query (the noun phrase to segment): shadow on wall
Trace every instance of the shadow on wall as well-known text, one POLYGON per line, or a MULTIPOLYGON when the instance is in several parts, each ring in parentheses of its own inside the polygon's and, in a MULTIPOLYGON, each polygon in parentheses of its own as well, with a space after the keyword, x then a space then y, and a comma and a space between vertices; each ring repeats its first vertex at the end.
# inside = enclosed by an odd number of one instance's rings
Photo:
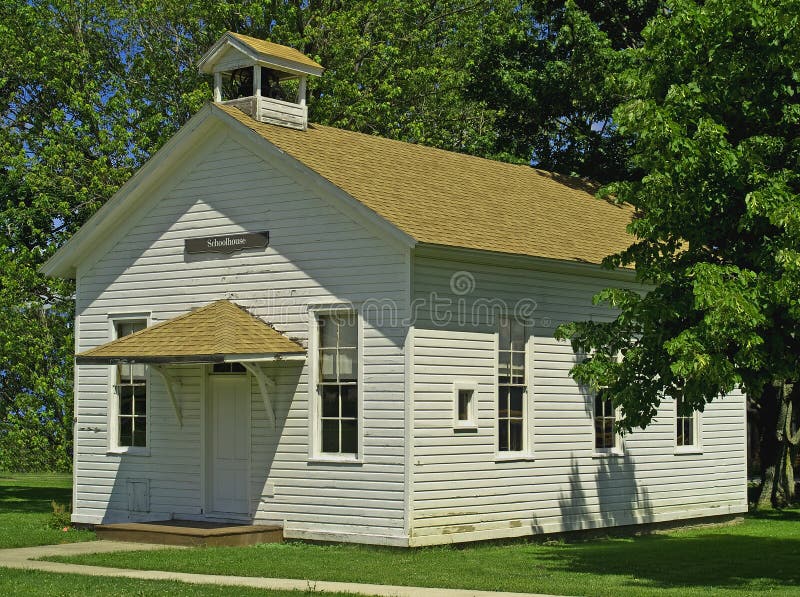
POLYGON ((635 463, 628 452, 619 455, 615 455, 594 459, 588 464, 584 461, 582 468, 578 458, 573 455, 570 464, 568 490, 562 491, 558 501, 562 519, 569 529, 588 529, 610 527, 645 522, 649 520, 653 510, 647 487, 640 487, 637 481, 635 463), (594 469, 593 479, 587 480, 586 468, 594 469))
MULTIPOLYGON (((191 392, 179 397, 183 414, 183 426, 179 426, 171 411, 161 380, 152 380, 150 386, 150 443, 148 455, 118 455, 119 461, 103 522, 147 521, 202 517, 205 500, 201 492, 201 481, 204 443, 200 419, 201 399, 199 393, 191 392), (156 401, 168 403, 154 405, 156 401)), ((263 493, 287 418, 291 400, 295 393, 302 369, 302 362, 286 361, 263 366, 264 373, 276 382, 277 396, 272 396, 275 419, 274 425, 267 415, 262 398, 255 380, 251 378, 250 429, 244 431, 250 434, 249 517, 251 521, 255 519, 260 506, 269 501, 263 493)), ((181 368, 181 372, 173 374, 177 379, 188 378, 190 370, 181 368)), ((191 375, 205 375, 204 367, 197 367, 191 375)), ((268 513, 268 506, 262 509, 268 513)))

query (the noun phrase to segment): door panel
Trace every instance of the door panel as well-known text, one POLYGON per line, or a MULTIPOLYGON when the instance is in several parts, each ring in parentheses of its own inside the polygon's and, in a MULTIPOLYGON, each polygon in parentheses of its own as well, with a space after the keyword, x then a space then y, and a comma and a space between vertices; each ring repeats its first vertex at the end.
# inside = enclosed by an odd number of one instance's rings
POLYGON ((218 513, 249 514, 250 415, 250 384, 247 376, 211 376, 210 439, 210 486, 211 510, 218 513))

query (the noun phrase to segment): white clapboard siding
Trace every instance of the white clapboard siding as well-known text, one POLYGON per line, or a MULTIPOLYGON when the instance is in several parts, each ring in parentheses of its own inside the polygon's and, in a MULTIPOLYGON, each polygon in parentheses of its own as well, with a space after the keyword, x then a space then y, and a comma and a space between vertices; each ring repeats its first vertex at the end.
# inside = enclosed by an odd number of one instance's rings
MULTIPOLYGON (((218 133, 204 142, 216 150, 195 152, 202 157, 178 180, 169 180, 162 195, 152 198, 128 226, 79 267, 77 298, 78 331, 77 350, 83 351, 109 341, 109 314, 148 314, 155 324, 219 299, 236 301, 290 336, 306 343, 309 331, 309 306, 384 298, 396 303, 398 322, 406 318, 409 264, 407 255, 337 209, 332 202, 284 173, 280 166, 252 153, 237 137, 218 133), (226 255, 212 254, 184 255, 184 239, 259 230, 270 231, 269 248, 226 255)), ((367 540, 398 543, 404 534, 404 346, 406 331, 400 323, 388 325, 366 317, 362 341, 364 401, 363 464, 347 466, 309 461, 309 384, 307 363, 264 364, 263 369, 278 385, 272 399, 278 425, 268 420, 256 381, 252 380, 250 503, 255 521, 283 524, 288 534, 322 537, 363 533, 367 540)), ((201 457, 203 443, 202 414, 206 369, 196 364, 168 368, 177 379, 184 426, 179 427, 161 380, 153 376, 150 382, 150 456, 107 454, 109 367, 85 365, 77 368, 76 520, 92 522, 203 516, 201 457), (128 513, 127 480, 148 480, 150 513, 128 513)))
POLYGON ((568 376, 576 358, 569 345, 553 339, 554 328, 561 322, 589 319, 602 320, 611 316, 604 306, 592 306, 591 297, 603 287, 625 285, 623 280, 472 263, 443 249, 417 251, 413 266, 414 299, 419 306, 414 329, 413 366, 413 412, 411 545, 419 545, 697 517, 745 511, 745 406, 740 392, 711 403, 701 415, 701 447, 698 453, 675 453, 675 402, 665 401, 651 426, 624 437, 622 455, 600 458, 593 454, 592 398, 568 376), (529 360, 530 449, 525 459, 503 462, 496 453, 495 331, 477 306, 498 299, 508 305, 535 304, 531 313, 533 354, 529 360), (453 432, 453 381, 470 379, 477 384, 477 432, 453 432), (450 287, 451 277, 466 275, 475 282, 467 294, 455 294, 450 287), (449 322, 426 306, 448 301, 455 313, 449 322))

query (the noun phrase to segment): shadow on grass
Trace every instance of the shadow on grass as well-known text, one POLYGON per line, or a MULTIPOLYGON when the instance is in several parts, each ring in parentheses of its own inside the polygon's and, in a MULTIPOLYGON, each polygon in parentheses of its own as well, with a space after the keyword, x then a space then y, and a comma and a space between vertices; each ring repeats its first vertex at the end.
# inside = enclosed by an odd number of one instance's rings
POLYGON ((71 503, 72 493, 70 488, 48 487, 35 487, 18 485, 20 486, 0 486, 0 513, 52 513, 51 500, 63 504, 71 503))
POLYGON ((654 588, 716 587, 721 588, 751 587, 756 584, 800 586, 800 538, 743 536, 734 534, 715 533, 688 537, 655 536, 639 538, 632 541, 600 541, 564 546, 558 553, 544 556, 555 570, 589 573, 595 575, 620 575, 632 577, 641 586, 642 581, 654 588))
POLYGON ((777 520, 789 522, 800 522, 800 509, 796 509, 796 507, 792 507, 791 509, 772 509, 754 511, 749 513, 749 518, 764 520, 777 520))

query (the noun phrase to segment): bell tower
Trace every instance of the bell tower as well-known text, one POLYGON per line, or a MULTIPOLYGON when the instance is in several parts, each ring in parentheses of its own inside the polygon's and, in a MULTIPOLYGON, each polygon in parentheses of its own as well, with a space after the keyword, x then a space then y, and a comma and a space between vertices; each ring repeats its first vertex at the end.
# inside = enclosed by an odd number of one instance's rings
POLYGON ((198 62, 200 72, 214 75, 213 96, 214 102, 236 107, 258 121, 303 130, 307 128, 306 86, 309 76, 321 76, 324 70, 322 66, 293 48, 231 32, 227 32, 198 62))

